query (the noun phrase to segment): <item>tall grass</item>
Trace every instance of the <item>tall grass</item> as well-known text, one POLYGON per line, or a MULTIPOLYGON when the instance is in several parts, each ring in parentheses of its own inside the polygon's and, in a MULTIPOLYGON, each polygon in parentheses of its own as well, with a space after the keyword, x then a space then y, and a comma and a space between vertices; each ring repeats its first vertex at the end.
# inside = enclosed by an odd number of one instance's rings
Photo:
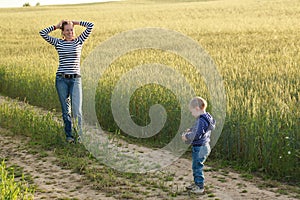
MULTIPOLYGON (((95 22, 95 30, 84 46, 83 53, 83 59, 101 42, 117 33, 127 30, 144 27, 162 27, 178 31, 191 37, 198 42, 214 59, 224 80, 227 102, 226 122, 220 139, 213 151, 213 156, 217 159, 236 161, 243 167, 253 171, 260 170, 274 177, 284 180, 299 180, 300 176, 299 166, 300 150, 299 136, 300 118, 299 100, 300 96, 300 58, 298 54, 300 47, 300 38, 298 24, 300 5, 299 1, 294 0, 282 1, 232 1, 203 1, 199 2, 169 1, 128 1, 109 4, 96 4, 92 5, 26 8, 14 9, 1 9, 0 17, 7 23, 0 23, 1 60, 0 67, 0 92, 8 96, 24 98, 32 104, 44 107, 48 109, 59 109, 59 105, 54 87, 54 76, 58 59, 54 49, 39 37, 38 31, 46 26, 57 23, 61 18, 80 19, 89 20, 95 22)), ((209 98, 199 74, 195 73, 192 66, 176 56, 153 50, 137 52, 124 56, 112 64, 111 69, 99 83, 99 90, 97 94, 99 111, 98 116, 100 122, 108 131, 116 128, 109 109, 110 92, 120 76, 137 64, 157 62, 171 66, 182 73, 196 90, 197 94, 209 98)), ((148 120, 148 107, 153 103, 159 102, 170 106, 168 116, 169 122, 162 133, 146 141, 156 145, 165 145, 174 133, 172 128, 178 126, 178 113, 173 111, 178 109, 175 98, 169 100, 169 92, 156 86, 148 86, 136 92, 131 101, 131 111, 137 124, 145 124, 148 120), (149 90, 153 90, 157 95, 148 101, 149 90)), ((55 36, 59 37, 59 32, 55 32, 55 36)))
POLYGON ((22 175, 22 180, 16 180, 14 174, 14 169, 10 167, 10 171, 6 166, 4 159, 1 163, 0 168, 0 199, 6 200, 33 200, 34 198, 34 189, 29 186, 28 182, 25 181, 23 176, 22 175))

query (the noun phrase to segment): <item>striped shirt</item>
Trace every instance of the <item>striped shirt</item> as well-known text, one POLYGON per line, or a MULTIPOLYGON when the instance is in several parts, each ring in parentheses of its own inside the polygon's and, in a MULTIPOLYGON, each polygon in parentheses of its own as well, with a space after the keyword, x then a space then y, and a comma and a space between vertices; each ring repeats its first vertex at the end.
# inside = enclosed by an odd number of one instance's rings
POLYGON ((44 29, 39 32, 42 37, 49 43, 55 47, 58 53, 59 57, 59 65, 56 74, 76 74, 80 75, 80 60, 82 47, 85 40, 87 39, 91 32, 93 28, 94 24, 90 22, 79 21, 81 22, 78 24, 87 28, 76 38, 72 41, 68 41, 50 36, 49 37, 49 33, 55 30, 55 26, 51 26, 44 29))

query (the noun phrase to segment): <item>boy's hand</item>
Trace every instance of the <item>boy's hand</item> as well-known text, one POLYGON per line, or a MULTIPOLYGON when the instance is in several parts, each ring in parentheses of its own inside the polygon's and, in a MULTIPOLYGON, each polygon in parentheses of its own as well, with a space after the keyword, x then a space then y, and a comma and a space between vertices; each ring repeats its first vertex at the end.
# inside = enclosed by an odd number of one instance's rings
POLYGON ((186 135, 186 132, 182 134, 182 139, 183 141, 187 141, 187 139, 185 135, 186 135))

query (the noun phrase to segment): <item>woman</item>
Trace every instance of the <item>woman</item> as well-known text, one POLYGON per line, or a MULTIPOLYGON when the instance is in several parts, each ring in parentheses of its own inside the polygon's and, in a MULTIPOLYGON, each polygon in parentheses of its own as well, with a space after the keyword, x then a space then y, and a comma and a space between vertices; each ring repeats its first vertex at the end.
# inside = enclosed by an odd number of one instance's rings
POLYGON ((75 138, 72 132, 72 120, 71 109, 73 113, 73 118, 75 119, 77 126, 74 130, 78 133, 78 141, 80 144, 81 140, 80 135, 82 134, 82 130, 81 126, 82 122, 82 90, 80 68, 80 59, 82 47, 84 42, 90 34, 93 28, 94 24, 90 22, 80 21, 74 21, 62 20, 56 25, 51 26, 44 29, 40 31, 40 35, 49 43, 53 45, 56 49, 58 53, 59 57, 59 63, 58 68, 56 74, 56 88, 61 105, 62 111, 62 115, 64 123, 64 128, 67 142, 71 143, 75 143, 75 138), (87 28, 77 37, 75 37, 74 25, 79 25, 87 28), (61 29, 62 39, 49 36, 49 33, 57 29, 61 29))

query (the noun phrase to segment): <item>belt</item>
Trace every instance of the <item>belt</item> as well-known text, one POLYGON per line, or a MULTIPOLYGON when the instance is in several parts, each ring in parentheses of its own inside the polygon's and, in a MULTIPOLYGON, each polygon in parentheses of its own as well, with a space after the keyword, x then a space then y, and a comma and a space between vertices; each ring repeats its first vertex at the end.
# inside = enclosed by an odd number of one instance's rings
POLYGON ((81 76, 77 74, 57 74, 57 75, 67 79, 78 78, 82 77, 81 76))
POLYGON ((206 146, 208 144, 206 143, 202 144, 199 144, 191 145, 197 147, 203 146, 206 146))

